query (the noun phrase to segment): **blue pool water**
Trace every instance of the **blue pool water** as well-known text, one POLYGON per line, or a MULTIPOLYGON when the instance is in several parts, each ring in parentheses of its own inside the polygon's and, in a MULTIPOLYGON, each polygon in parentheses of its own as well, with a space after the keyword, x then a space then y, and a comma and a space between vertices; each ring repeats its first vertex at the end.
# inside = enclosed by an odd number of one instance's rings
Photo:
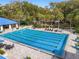
POLYGON ((33 30, 27 29, 24 29, 17 31, 5 34, 1 35, 2 36, 15 41, 22 43, 26 45, 32 46, 32 47, 41 49, 42 50, 43 50, 56 55, 58 56, 62 56, 64 52, 64 47, 65 47, 68 36, 67 34, 63 34, 53 33, 41 31, 33 30))
POLYGON ((1 56, 0 55, 0 59, 7 59, 5 57, 1 56))

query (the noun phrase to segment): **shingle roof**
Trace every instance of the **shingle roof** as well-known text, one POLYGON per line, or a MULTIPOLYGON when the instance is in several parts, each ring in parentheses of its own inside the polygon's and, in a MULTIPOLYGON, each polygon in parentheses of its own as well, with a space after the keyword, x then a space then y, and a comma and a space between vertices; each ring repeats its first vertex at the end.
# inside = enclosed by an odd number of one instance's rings
POLYGON ((15 24, 17 23, 17 22, 9 19, 0 17, 0 26, 3 25, 15 24))

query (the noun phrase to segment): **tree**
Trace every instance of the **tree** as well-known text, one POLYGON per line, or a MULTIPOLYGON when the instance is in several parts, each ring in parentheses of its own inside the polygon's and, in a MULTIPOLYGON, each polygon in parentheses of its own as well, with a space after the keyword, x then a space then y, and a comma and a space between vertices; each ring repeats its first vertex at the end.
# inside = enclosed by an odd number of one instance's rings
POLYGON ((55 22, 56 20, 58 24, 58 30, 60 26, 60 21, 64 20, 64 14, 59 10, 61 9, 55 8, 54 8, 52 12, 52 13, 55 17, 54 18, 55 22))
POLYGON ((68 14, 66 18, 70 23, 70 31, 72 28, 71 29, 72 26, 72 22, 74 19, 74 15, 75 14, 72 13, 68 14))
POLYGON ((56 20, 58 21, 58 30, 60 27, 60 20, 61 22, 64 18, 64 17, 63 13, 59 12, 56 16, 56 20))

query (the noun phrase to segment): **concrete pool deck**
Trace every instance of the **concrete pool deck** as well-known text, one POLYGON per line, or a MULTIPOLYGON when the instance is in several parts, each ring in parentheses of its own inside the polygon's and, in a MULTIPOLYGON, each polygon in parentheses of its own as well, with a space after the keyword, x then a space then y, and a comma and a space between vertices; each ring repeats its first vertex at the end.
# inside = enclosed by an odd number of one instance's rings
POLYGON ((5 50, 7 54, 7 57, 10 59, 23 59, 27 56, 29 56, 33 59, 52 59, 52 55, 50 55, 46 53, 38 51, 34 49, 30 48, 27 46, 20 44, 16 42, 11 41, 7 39, 5 42, 7 44, 14 44, 14 48, 10 50, 5 50))
POLYGON ((66 53, 65 58, 66 59, 79 59, 79 50, 77 50, 72 46, 76 46, 75 45, 76 42, 74 41, 76 37, 77 36, 73 34, 72 33, 69 37, 67 44, 65 48, 66 53))

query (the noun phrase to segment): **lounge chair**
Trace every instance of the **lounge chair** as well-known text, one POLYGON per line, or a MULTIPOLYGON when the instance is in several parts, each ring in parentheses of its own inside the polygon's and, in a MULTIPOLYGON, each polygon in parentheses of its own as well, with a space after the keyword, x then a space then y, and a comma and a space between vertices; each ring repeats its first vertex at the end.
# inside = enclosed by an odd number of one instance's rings
POLYGON ((76 43, 74 47, 75 48, 78 50, 79 50, 79 43, 76 43))
POLYGON ((54 30, 56 32, 59 30, 54 30))
POLYGON ((79 46, 75 46, 74 49, 75 47, 78 51, 79 50, 79 46))
POLYGON ((49 28, 44 29, 47 31, 49 31, 49 28))
POLYGON ((49 29, 48 27, 48 31, 51 31, 50 27, 49 29))
POLYGON ((44 29, 47 30, 47 28, 44 29))
POLYGON ((79 38, 76 38, 75 41, 78 42, 79 42, 79 38))
POLYGON ((14 44, 10 45, 6 45, 5 48, 7 50, 9 50, 13 48, 14 46, 14 44))
POLYGON ((52 27, 51 29, 50 27, 50 31, 53 31, 52 27))
POLYGON ((0 48, 3 48, 5 45, 6 44, 0 43, 0 48))
POLYGON ((4 32, 0 30, 0 33, 4 32))

